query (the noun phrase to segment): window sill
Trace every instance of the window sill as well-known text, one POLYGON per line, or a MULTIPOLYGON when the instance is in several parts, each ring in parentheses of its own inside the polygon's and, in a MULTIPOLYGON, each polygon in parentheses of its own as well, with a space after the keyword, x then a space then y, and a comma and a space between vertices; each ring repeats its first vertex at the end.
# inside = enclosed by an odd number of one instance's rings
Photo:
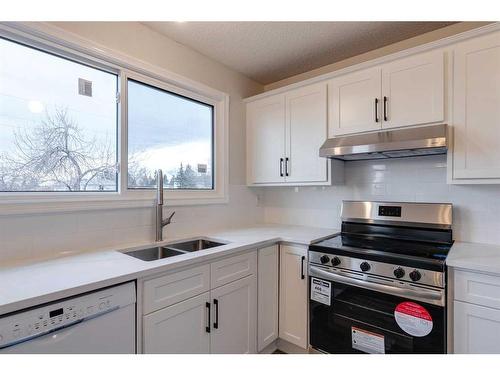
MULTIPOLYGON (((132 196, 126 197, 120 196, 116 193, 110 193, 114 196, 86 196, 76 195, 69 197, 54 196, 50 197, 27 198, 21 199, 2 197, 0 199, 0 216, 8 215, 39 214, 61 213, 68 212, 118 209, 154 207, 155 203, 154 193, 149 196, 132 196)), ((164 203, 165 207, 170 207, 196 205, 225 204, 228 203, 228 197, 216 195, 209 196, 175 197, 169 197, 165 193, 164 203)))

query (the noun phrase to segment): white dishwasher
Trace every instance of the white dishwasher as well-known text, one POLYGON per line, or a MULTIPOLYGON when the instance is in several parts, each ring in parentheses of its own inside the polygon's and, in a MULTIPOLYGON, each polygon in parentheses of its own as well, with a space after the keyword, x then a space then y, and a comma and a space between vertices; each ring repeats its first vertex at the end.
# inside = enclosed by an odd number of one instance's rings
POLYGON ((40 306, 13 313, 0 318, 0 354, 20 353, 29 354, 56 354, 69 353, 76 354, 135 353, 136 342, 135 305, 136 301, 135 282, 127 283, 72 297, 40 306))

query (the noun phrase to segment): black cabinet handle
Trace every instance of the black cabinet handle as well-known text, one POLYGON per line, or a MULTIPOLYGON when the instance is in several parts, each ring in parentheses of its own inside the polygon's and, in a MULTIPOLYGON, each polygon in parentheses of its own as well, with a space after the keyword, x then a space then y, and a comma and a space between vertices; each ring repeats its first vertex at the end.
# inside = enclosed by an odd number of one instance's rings
POLYGON ((214 329, 218 329, 218 311, 218 301, 219 300, 215 299, 213 301, 215 308, 215 316, 214 323, 213 325, 214 329))
POLYGON ((379 99, 377 98, 375 98, 375 122, 379 122, 378 113, 378 105, 379 99))
POLYGON ((283 171, 283 163, 284 159, 282 158, 280 158, 280 176, 282 177, 284 176, 283 171))
POLYGON ((384 102, 383 103, 383 107, 384 121, 388 121, 387 110, 387 105, 388 99, 385 95, 383 98, 384 102))
POLYGON ((301 279, 304 279, 305 277, 304 270, 304 266, 305 256, 302 256, 301 259, 301 279))
POLYGON ((288 167, 289 158, 287 156, 285 159, 285 176, 289 176, 288 167))
POLYGON ((211 318, 211 314, 210 303, 208 302, 206 302, 206 306, 208 313, 208 322, 206 328, 206 332, 209 333, 210 333, 211 318))

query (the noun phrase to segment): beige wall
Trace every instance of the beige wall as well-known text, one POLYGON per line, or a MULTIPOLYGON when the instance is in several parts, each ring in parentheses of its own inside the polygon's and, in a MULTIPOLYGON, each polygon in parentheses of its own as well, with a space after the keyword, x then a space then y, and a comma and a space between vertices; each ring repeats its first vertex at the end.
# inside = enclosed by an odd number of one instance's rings
POLYGON ((475 28, 487 25, 491 22, 461 22, 447 27, 436 30, 408 39, 359 55, 331 64, 303 73, 266 85, 265 86, 265 91, 276 89, 287 85, 295 83, 350 66, 374 59, 427 43, 454 35, 475 28))

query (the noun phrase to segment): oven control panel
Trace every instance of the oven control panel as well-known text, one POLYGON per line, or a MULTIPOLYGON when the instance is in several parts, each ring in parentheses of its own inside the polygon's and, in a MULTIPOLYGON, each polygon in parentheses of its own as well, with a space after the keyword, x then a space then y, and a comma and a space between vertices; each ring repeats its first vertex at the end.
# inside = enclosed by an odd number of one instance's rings
POLYGON ((389 278, 416 284, 421 284, 435 287, 444 288, 445 284, 445 276, 443 272, 417 269, 410 267, 381 262, 364 260, 360 258, 329 254, 313 251, 309 251, 309 263, 338 268, 389 278))
POLYGON ((24 341, 28 339, 47 334, 57 330, 114 310, 131 303, 135 303, 135 286, 131 287, 129 283, 64 300, 28 310, 11 314, 0 318, 0 348, 24 341))

